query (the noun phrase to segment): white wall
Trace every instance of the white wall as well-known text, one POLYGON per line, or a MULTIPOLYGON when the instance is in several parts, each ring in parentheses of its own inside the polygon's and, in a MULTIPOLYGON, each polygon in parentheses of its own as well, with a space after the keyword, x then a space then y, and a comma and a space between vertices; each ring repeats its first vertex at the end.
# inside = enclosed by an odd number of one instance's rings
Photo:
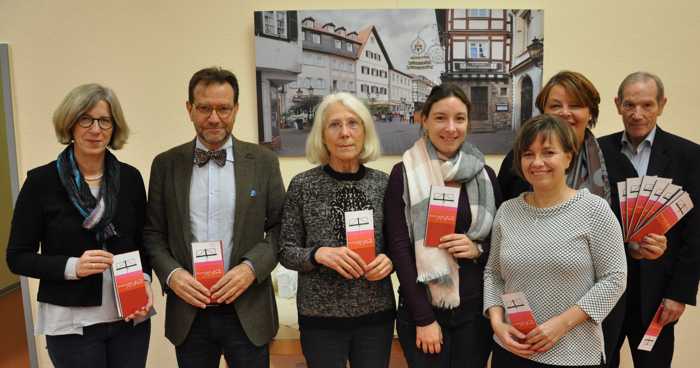
MULTIPOLYGON (((62 147, 56 143, 50 121, 52 112, 69 89, 81 83, 100 82, 112 87, 120 98, 133 133, 127 146, 116 154, 120 159, 136 166, 148 181, 151 160, 156 154, 193 137, 193 130, 185 113, 187 83, 193 72, 202 67, 220 64, 238 74, 241 87, 240 112, 234 132, 241 139, 257 142, 253 21, 253 10, 301 8, 305 9, 424 7, 428 4, 421 0, 358 0, 351 2, 316 0, 218 0, 196 3, 179 0, 164 1, 5 0, 0 2, 0 40, 10 43, 15 120, 21 179, 29 169, 53 160, 62 147)), ((700 143, 700 131, 697 127, 697 87, 700 83, 696 60, 700 54, 695 46, 697 35, 689 25, 697 24, 700 5, 694 0, 676 0, 670 13, 669 3, 650 0, 590 1, 526 0, 439 0, 429 3, 434 7, 545 8, 545 79, 562 69, 578 70, 588 76, 601 92, 603 101, 596 134, 601 135, 619 130, 622 126, 611 102, 618 83, 627 73, 641 69, 657 72, 664 80, 669 98, 663 118, 663 127, 700 143)), ((700 311, 690 307, 677 329, 676 367, 694 367, 697 344, 700 338, 700 311)), ((164 306, 160 297, 156 304, 160 313, 154 320, 149 367, 174 367, 174 351, 163 335, 164 306)), ((312 166, 300 158, 281 159, 284 178, 288 182, 293 175, 312 166)), ((399 157, 385 157, 370 166, 388 171, 399 157)), ((38 344, 43 367, 49 365, 41 339, 38 344)), ((488 162, 497 169, 502 156, 489 156, 488 162)))

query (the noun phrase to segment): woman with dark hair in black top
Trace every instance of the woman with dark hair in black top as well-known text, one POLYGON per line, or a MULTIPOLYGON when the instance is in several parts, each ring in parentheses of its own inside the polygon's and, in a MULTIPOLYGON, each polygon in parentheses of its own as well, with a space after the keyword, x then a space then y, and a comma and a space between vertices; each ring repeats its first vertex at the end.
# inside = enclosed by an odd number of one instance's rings
POLYGON ((463 91, 456 85, 444 84, 433 88, 423 108, 423 129, 425 134, 403 156, 402 162, 395 165, 391 173, 385 199, 385 233, 389 254, 395 266, 400 283, 397 319, 397 330, 404 353, 410 367, 485 367, 492 346, 491 331, 488 321, 481 315, 483 271, 488 255, 491 224, 500 199, 500 194, 493 170, 485 164, 483 154, 466 141, 470 103, 463 91), (441 237, 439 247, 424 246, 425 228, 430 189, 432 185, 460 187, 460 192, 455 232, 441 237))

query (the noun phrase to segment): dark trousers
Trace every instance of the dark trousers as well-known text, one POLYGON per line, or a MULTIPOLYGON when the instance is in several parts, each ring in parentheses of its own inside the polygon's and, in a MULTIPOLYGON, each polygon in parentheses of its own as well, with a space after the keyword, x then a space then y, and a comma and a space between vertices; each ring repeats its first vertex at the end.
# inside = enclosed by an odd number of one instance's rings
POLYGON ((249 368, 269 368, 269 354, 268 345, 256 346, 248 339, 233 306, 217 306, 199 310, 187 337, 183 343, 175 347, 178 366, 182 368, 218 368, 222 353, 229 367, 236 368, 242 367, 249 368))
POLYGON ((50 358, 55 368, 143 368, 146 364, 150 334, 150 319, 135 326, 130 322, 119 321, 88 326, 83 328, 83 335, 75 334, 66 335, 46 336, 47 347, 50 358))
POLYGON ((674 331, 675 324, 669 324, 664 326, 651 352, 642 351, 637 348, 646 331, 648 325, 644 324, 641 317, 639 289, 639 284, 637 281, 636 285, 628 285, 626 314, 625 315, 622 334, 618 340, 616 348, 613 354, 609 359, 610 362, 609 367, 618 368, 620 359, 619 353, 626 336, 629 345, 635 368, 660 368, 671 367, 673 355, 675 338, 674 331))
POLYGON ((491 368, 553 368, 557 367, 576 368, 596 368, 605 366, 602 363, 598 365, 566 366, 552 365, 540 363, 532 360, 520 357, 506 350, 497 344, 494 344, 491 368))
POLYGON ((389 364, 393 331, 393 321, 392 321, 346 329, 326 329, 305 327, 300 329, 300 339, 303 352, 309 368, 345 368, 349 360, 351 368, 386 368, 389 364))
MULTIPOLYGON (((443 337, 443 343, 441 352, 437 354, 425 353, 416 347, 416 326, 405 307, 400 306, 397 315, 397 331, 402 348, 409 367, 414 368, 485 368, 493 343, 491 330, 489 321, 479 314, 475 314, 469 318, 460 317, 439 319, 443 337), (460 323, 451 323, 457 319, 460 323)), ((459 313, 459 309, 454 312, 459 313)))
POLYGON ((610 368, 619 366, 619 348, 618 343, 620 339, 625 340, 622 332, 626 311, 626 294, 625 292, 608 315, 602 322, 602 328, 604 336, 604 341, 606 357, 607 362, 606 367, 610 368))

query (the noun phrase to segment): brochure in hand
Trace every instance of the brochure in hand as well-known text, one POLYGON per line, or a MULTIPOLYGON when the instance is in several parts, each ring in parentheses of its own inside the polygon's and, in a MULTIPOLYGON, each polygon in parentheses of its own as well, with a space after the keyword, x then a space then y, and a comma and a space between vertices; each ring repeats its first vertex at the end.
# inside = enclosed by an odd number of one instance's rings
POLYGON ((640 244, 647 235, 652 233, 662 235, 670 229, 693 208, 693 203, 687 192, 683 191, 681 187, 673 184, 671 179, 652 176, 645 176, 640 178, 630 178, 617 184, 624 238, 632 249, 638 249, 640 244))
POLYGON ((659 306, 649 326, 645 333, 645 334, 637 348, 639 350, 647 351, 651 351, 662 330, 663 326, 659 323, 660 317, 663 311, 663 303, 659 305, 659 306))
POLYGON ((520 292, 513 293, 505 294, 501 296, 509 322, 514 327, 523 334, 527 334, 537 326, 537 324, 530 306, 524 293, 520 292))
POLYGON ((115 296, 119 316, 123 318, 128 316, 147 305, 148 299, 139 251, 138 250, 113 256, 112 271, 115 296))
POLYGON ((431 186, 425 237, 425 246, 436 247, 440 244, 440 238, 445 235, 451 234, 455 232, 456 221, 460 190, 460 187, 435 186, 431 186))
POLYGON ((223 241, 192 242, 193 277, 209 290, 217 282, 224 276, 223 246, 223 241))
POLYGON ((376 257, 374 225, 373 220, 373 210, 355 211, 345 212, 345 223, 347 247, 359 254, 366 263, 370 263, 376 257))

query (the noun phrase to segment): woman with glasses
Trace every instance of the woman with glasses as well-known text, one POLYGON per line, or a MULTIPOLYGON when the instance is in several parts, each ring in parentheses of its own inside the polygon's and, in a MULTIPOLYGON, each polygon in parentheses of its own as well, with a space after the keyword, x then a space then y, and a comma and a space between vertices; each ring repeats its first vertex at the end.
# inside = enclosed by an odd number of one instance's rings
POLYGON ((119 161, 107 148, 120 149, 126 142, 129 132, 119 101, 112 90, 97 84, 85 84, 70 91, 54 113, 53 122, 58 141, 67 146, 54 161, 29 171, 16 202, 7 252, 7 263, 14 273, 39 279, 37 318, 34 334, 45 335, 50 359, 55 367, 144 367, 149 344, 152 295, 150 284, 150 267, 142 245, 142 232, 146 199, 143 180, 137 169, 119 161), (116 304, 111 267, 113 255, 139 250, 149 303, 133 314, 120 318, 116 304))
POLYGON ((382 210, 387 180, 386 174, 363 165, 380 155, 380 145, 371 115, 362 102, 349 93, 337 93, 325 97, 316 110, 314 123, 306 143, 307 160, 321 165, 295 176, 289 186, 283 211, 279 258, 281 265, 300 272, 297 300, 300 334, 303 353, 310 368, 345 368, 348 361, 353 368, 373 368, 388 367, 393 333, 395 307, 394 296, 389 275, 393 269, 392 263, 385 254, 385 243, 382 231, 384 219, 382 210), (366 259, 347 247, 346 218, 351 211, 371 211, 357 217, 358 222, 348 221, 348 224, 373 222, 373 232, 366 235, 375 242, 366 259))
POLYGON ((397 330, 402 348, 409 366, 415 368, 485 367, 491 348, 491 332, 488 322, 481 314, 483 268, 488 255, 492 220, 501 198, 494 171, 485 163, 483 154, 473 145, 465 141, 469 124, 470 101, 458 85, 444 84, 433 88, 423 107, 423 136, 402 156, 402 162, 395 165, 390 175, 385 202, 386 235, 388 251, 396 267, 400 284, 397 330), (438 246, 428 246, 425 241, 427 213, 431 190, 435 186, 460 188, 454 232, 440 237, 438 246))

